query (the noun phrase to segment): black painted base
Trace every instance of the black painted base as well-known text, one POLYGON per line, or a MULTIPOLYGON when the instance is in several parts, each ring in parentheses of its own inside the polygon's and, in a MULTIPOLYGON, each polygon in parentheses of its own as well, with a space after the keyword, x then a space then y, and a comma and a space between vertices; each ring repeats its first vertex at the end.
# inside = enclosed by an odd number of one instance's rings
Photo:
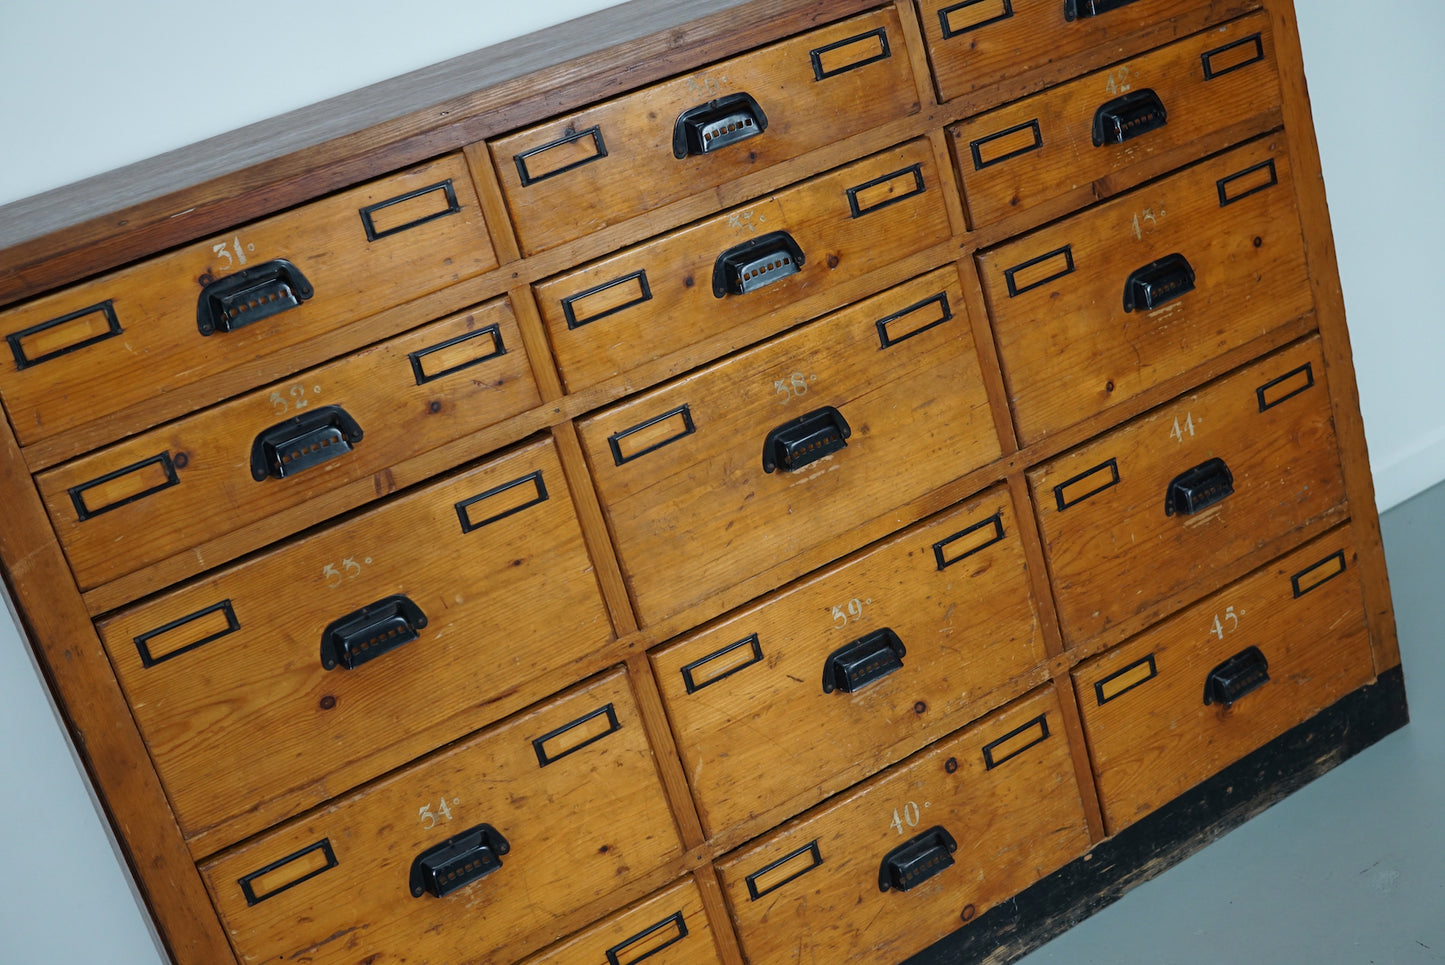
POLYGON ((1376 683, 1358 690, 1109 839, 1074 861, 908 960, 902 965, 961 965, 966 962, 999 965, 1014 961, 1115 901, 1132 888, 1161 873, 1408 722, 1408 712, 1401 667, 1382 673, 1376 683))

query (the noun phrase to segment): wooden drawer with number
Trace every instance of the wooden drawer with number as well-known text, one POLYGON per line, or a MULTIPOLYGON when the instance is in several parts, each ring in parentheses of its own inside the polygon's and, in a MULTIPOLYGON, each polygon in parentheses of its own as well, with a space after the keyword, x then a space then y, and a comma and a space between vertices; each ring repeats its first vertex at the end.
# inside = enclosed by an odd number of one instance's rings
POLYGON ((948 266, 579 421, 579 431, 636 611, 644 626, 712 599, 718 591, 766 571, 774 576, 766 590, 802 573, 792 561, 802 552, 928 493, 996 457, 1000 452, 955 269, 948 266))
POLYGON ((783 308, 950 238, 950 227, 932 146, 921 139, 860 161, 768 197, 537 285, 535 289, 563 380, 572 392, 726 332, 747 321, 778 313, 775 331, 790 323, 783 308))
POLYGON ((652 660, 705 830, 715 836, 730 828, 768 826, 852 784, 1043 680, 1044 645, 1008 490, 1000 487, 652 654, 652 660), (780 767, 776 734, 788 734, 790 745, 809 751, 790 755, 780 767))
MULTIPOLYGON (((13 366, 0 366, 0 391, 22 447, 95 422, 105 422, 92 441, 110 442, 131 419, 126 410, 149 403, 140 428, 221 397, 205 387, 179 392, 214 375, 336 332, 347 324, 495 267, 497 263, 466 163, 455 155, 364 185, 81 284, 0 314, 0 331, 13 353, 13 366)), ((318 341, 317 362, 335 352, 318 341)))
POLYGON ((1048 200, 1078 191, 1086 204, 1098 184, 1113 186, 1121 177, 1135 182, 1191 159, 1207 149, 1265 131, 1279 124, 1279 86, 1268 14, 1258 13, 956 124, 949 129, 970 224, 977 229, 1048 200))
POLYGON ((1090 54, 1101 64, 1113 59, 1132 42, 1130 34, 1150 30, 1166 39, 1202 28, 1209 20, 1237 14, 1260 5, 1252 0, 1219 0, 1188 2, 1175 0, 991 0, 916 0, 940 99, 945 101, 1030 73, 1036 77, 1050 77, 1049 65, 1090 54))
POLYGON ((918 111, 918 93, 896 10, 891 7, 837 23, 494 141, 489 145, 523 252, 529 255, 690 195, 918 111))
POLYGON ((1021 440, 1030 444, 1311 312, 1313 303, 1286 142, 1280 134, 1247 144, 1087 211, 980 254, 978 260, 1014 418, 1021 440))
POLYGON ((212 851, 511 712, 539 695, 534 688, 548 673, 572 672, 613 636, 553 444, 545 440, 518 449, 321 531, 102 619, 99 630, 184 833, 199 854, 212 851))
POLYGON ((683 852, 625 672, 618 671, 553 699, 446 751, 339 800, 312 816, 298 819, 203 864, 201 869, 238 953, 244 961, 306 961, 319 965, 385 960, 441 963, 515 960, 583 925, 581 914, 613 895, 617 905, 645 895, 652 870, 677 861, 683 852))
POLYGON ((717 862, 746 958, 753 965, 803 961, 899 962, 1085 852, 1090 842, 1055 689, 1051 685, 948 738, 888 772, 717 862))
POLYGON ((180 567, 165 567, 142 589, 153 589, 201 568, 204 557, 190 550, 347 484, 377 476, 356 501, 410 480, 393 472, 394 466, 538 404, 540 400, 510 305, 502 298, 73 461, 37 476, 38 485, 78 583, 85 590, 178 555, 180 567))
POLYGON ((1342 520, 1347 508, 1319 338, 1314 335, 1160 407, 1027 473, 1042 533, 1064 641, 1074 645, 1100 637, 1116 641, 1223 584, 1221 573, 1247 559, 1261 562, 1279 553, 1294 533, 1342 520))
POLYGON ((639 965, 645 961, 650 965, 723 965, 697 885, 689 878, 612 916, 526 961, 525 965, 639 965))
POLYGON ((1353 537, 1347 525, 1331 532, 1177 614, 1117 648, 1079 666, 1073 674, 1108 832, 1118 831, 1374 678, 1353 537))

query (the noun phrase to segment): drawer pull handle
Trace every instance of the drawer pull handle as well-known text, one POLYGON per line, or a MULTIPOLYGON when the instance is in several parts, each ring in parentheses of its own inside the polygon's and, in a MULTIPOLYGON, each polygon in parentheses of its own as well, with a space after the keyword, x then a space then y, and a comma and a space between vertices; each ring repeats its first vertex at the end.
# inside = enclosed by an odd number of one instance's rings
POLYGON ((1171 516, 1177 513, 1184 515, 1194 514, 1223 500, 1234 492, 1232 474, 1224 460, 1216 456, 1176 476, 1169 484, 1166 496, 1166 515, 1171 516))
POLYGON ((1064 0, 1065 19, 1071 22, 1078 19, 1094 17, 1112 10, 1120 8, 1133 2, 1133 0, 1064 0))
POLYGON ((1219 703, 1228 709, 1235 702, 1269 682, 1268 660, 1258 647, 1251 646, 1218 665, 1210 671, 1206 679, 1203 700, 1205 705, 1219 703))
POLYGON ((898 635, 890 628, 881 628, 832 652, 825 661, 823 680, 823 693, 841 692, 854 693, 867 685, 902 668, 905 647, 898 635))
POLYGON ((767 434, 763 448, 763 468, 766 474, 779 469, 795 471, 847 446, 846 440, 851 434, 851 428, 839 410, 831 406, 826 406, 776 427, 767 434))
POLYGON ((404 595, 394 595, 368 605, 329 624, 323 632, 320 652, 323 669, 331 670, 339 666, 352 669, 418 638, 420 630, 426 627, 428 620, 417 604, 404 595))
POLYGON ((410 888, 414 898, 428 892, 439 899, 497 870, 502 866, 501 856, 508 853, 510 846, 501 833, 488 824, 480 824, 418 854, 412 862, 410 873, 410 888))
POLYGON ((891 890, 906 892, 928 880, 954 864, 953 854, 957 849, 956 841, 943 826, 934 826, 889 852, 882 860, 879 872, 879 888, 882 893, 891 890))
POLYGON ((724 251, 715 262, 712 285, 715 297, 746 294, 799 272, 805 261, 804 252, 788 232, 780 231, 767 234, 724 251))
POLYGON ((763 109, 749 93, 737 93, 685 110, 675 121, 673 136, 673 149, 676 158, 681 159, 690 156, 701 156, 746 139, 762 134, 767 129, 768 121, 763 109))
POLYGON ((1165 126, 1167 122, 1167 111, 1157 94, 1150 88, 1136 90, 1109 101, 1098 108, 1094 117, 1092 131, 1092 140, 1095 147, 1120 144, 1148 132, 1165 126))
POLYGON ((350 452, 364 435, 357 421, 339 406, 325 406, 279 423, 261 432, 253 441, 250 463, 253 478, 258 482, 270 478, 282 479, 350 452))
POLYGON ((203 337, 217 332, 230 332, 296 307, 313 296, 314 290, 300 270, 289 261, 278 259, 240 271, 206 285, 200 293, 197 308, 197 327, 203 337))
POLYGON ((1196 276, 1186 257, 1179 253, 1173 253, 1150 263, 1132 272, 1126 281, 1123 298, 1124 311, 1128 313, 1136 310, 1151 311, 1193 290, 1195 286, 1196 276))

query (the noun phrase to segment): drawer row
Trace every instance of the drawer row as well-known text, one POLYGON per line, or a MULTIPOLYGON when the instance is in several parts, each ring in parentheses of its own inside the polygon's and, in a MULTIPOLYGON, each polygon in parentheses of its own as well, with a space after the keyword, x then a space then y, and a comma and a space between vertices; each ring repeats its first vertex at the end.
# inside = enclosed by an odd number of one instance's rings
MULTIPOLYGON (((642 400, 666 416, 642 421, 628 406, 583 422, 580 429, 626 583, 644 617, 684 606, 761 571, 803 576, 775 564, 827 539, 851 539, 855 555, 679 638, 656 653, 665 693, 675 692, 683 758, 698 788, 704 824, 711 833, 803 806, 861 776, 857 746, 822 731, 857 725, 863 742, 907 754, 919 734, 940 735, 949 721, 1036 681, 1045 652, 1020 526, 1038 526, 1063 643, 1092 652, 1142 628, 1348 513, 1318 337, 1310 335, 1026 472, 1031 504, 1019 508, 1001 484, 871 547, 859 548, 856 519, 908 519, 909 504, 948 484, 970 465, 968 409, 930 383, 963 370, 973 348, 938 325, 901 345, 939 341, 900 375, 864 368, 850 386, 841 378, 754 380, 758 405, 727 372, 686 402, 642 400), (823 754, 787 770, 793 783, 781 789, 770 769, 771 744, 750 739, 756 725, 729 723, 745 707, 772 707, 775 728, 816 727, 823 754), (874 695, 862 712, 843 695, 867 684, 874 695), (813 411, 799 419, 788 407, 796 391, 813 411), (900 666, 926 668, 922 679, 890 674, 900 666), (807 429, 796 452, 787 430, 807 429), (631 441, 639 421, 655 434, 631 441)), ((574 680, 619 659, 617 641, 554 442, 531 441, 321 529, 101 618, 96 624, 185 834, 204 855, 524 706, 548 680, 574 680)), ((783 340, 802 340, 801 358, 821 359, 830 343, 805 326, 783 340)))
MULTIPOLYGON (((625 560, 639 617, 649 624, 707 598, 727 579, 712 562, 738 551, 720 534, 695 532, 672 517, 698 518, 697 500, 737 490, 740 512, 769 525, 775 539, 744 564, 751 573, 856 518, 858 508, 837 503, 833 477, 809 471, 814 505, 805 523, 781 510, 798 454, 762 457, 763 444, 821 433, 853 458, 911 465, 907 475, 874 473, 874 484, 906 502, 1003 454, 960 276, 953 266, 937 269, 583 418, 578 425, 614 529, 623 545, 660 541, 625 560), (664 586, 679 542, 698 538, 710 576, 664 586), (752 455, 700 456, 708 440, 750 433, 752 455), (680 457, 699 468, 670 479, 663 503, 652 478, 680 457), (750 481, 765 468, 760 491, 750 481)), ((408 461, 446 450, 464 452, 475 434, 537 409, 542 401, 510 298, 503 297, 39 473, 38 486, 78 583, 86 591, 128 578, 128 599, 197 571, 218 540, 234 554, 266 541, 259 525, 282 512, 303 525, 414 480, 408 461)), ((1277 133, 1245 144, 1076 215, 978 253, 977 262, 1011 416, 1022 444, 1036 443, 1310 314, 1313 305, 1285 138, 1277 133)), ((746 331, 765 334, 789 324, 793 305, 834 308, 842 281, 866 282, 886 265, 949 237, 929 145, 916 141, 784 191, 778 196, 537 285, 536 296, 564 379, 584 383, 746 331), (705 278, 739 250, 772 275, 716 297, 705 278), (855 195, 853 186, 874 183, 884 196, 855 195)))
MULTIPOLYGON (((792 962, 800 952, 843 958, 864 948, 881 960, 900 961, 1087 851, 1090 839, 1060 701, 1077 700, 1108 831, 1113 834, 1374 678, 1352 534, 1345 525, 1318 537, 1072 671, 1072 692, 1043 684, 959 729, 960 713, 943 732, 921 731, 910 755, 714 859, 730 924, 750 963, 792 962)), ((527 963, 717 961, 714 926, 688 867, 625 670, 600 675, 439 753, 206 861, 201 869, 240 956, 251 961, 289 960, 300 951, 317 964, 371 956, 419 961, 514 961, 572 934, 527 963)), ((815 705, 794 705, 789 726, 758 696, 733 703, 736 747, 767 745, 771 773, 810 769, 795 748, 828 755, 830 739, 852 740, 846 723, 820 723, 817 741, 797 731, 814 725, 815 705)), ((866 705, 879 725, 901 716, 885 691, 867 686, 825 701, 866 705)), ((666 708, 675 731, 685 734, 689 725, 676 693, 666 708)), ((677 659, 666 649, 652 658, 663 679, 677 659)), ((885 676, 906 677, 912 650, 885 676)), ((682 700, 722 702, 695 691, 682 700)))
MULTIPOLYGON (((0 313, 0 326, 14 357, 0 372, 0 392, 20 443, 60 458, 216 402, 416 325, 429 304, 447 305, 445 290, 497 270, 500 258, 467 162, 456 154, 265 219, 0 313)), ((917 112, 918 91, 896 8, 886 7, 490 143, 490 151, 524 256, 917 112), (705 148, 692 153, 686 122, 695 113, 705 148)), ((564 385, 573 392, 714 339, 713 351, 739 347, 723 334, 806 299, 811 315, 839 306, 826 293, 880 265, 952 239, 955 228, 939 158, 926 139, 896 149, 539 283, 536 292, 564 385)), ((1112 191, 1280 123, 1270 27, 1263 13, 1244 17, 965 121, 949 129, 969 224, 978 227, 1048 203, 1066 195, 1084 202, 1100 184, 1112 191)), ((923 13, 946 27, 947 41, 977 53, 985 36, 1050 52, 1053 34, 1072 36, 1103 57, 1118 44, 1109 14, 1061 19, 1058 3, 969 3, 923 13)), ((1172 36, 1197 19, 1231 14, 1216 2, 1165 21, 1172 36)), ((1129 23, 1164 27, 1146 12, 1136 0, 1129 23)))

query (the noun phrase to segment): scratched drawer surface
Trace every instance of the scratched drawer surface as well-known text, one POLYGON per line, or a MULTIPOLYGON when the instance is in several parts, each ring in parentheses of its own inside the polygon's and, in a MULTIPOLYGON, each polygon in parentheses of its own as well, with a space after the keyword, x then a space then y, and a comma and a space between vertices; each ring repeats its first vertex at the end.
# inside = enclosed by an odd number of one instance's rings
POLYGON ((1167 39, 1202 28, 1209 23, 1259 6, 1251 0, 1223 0, 1183 2, 1176 0, 916 0, 940 100, 948 100, 1034 71, 1047 77, 1054 63, 1092 52, 1101 63, 1116 60, 1119 49, 1129 46, 1130 35, 1150 31, 1167 39))
POLYGON ((978 259, 1015 422, 1023 443, 1033 443, 1311 312, 1313 302, 1286 142, 1281 135, 1247 144, 1092 209, 981 254, 978 259))
POLYGON ((1006 488, 996 487, 979 497, 653 653, 652 661, 705 829, 712 835, 756 817, 770 825, 896 761, 1005 699, 995 695, 1007 685, 1028 689, 1017 680, 1046 658, 1012 506, 1006 488), (769 735, 788 734, 788 747, 808 749, 806 753, 788 753, 769 735))
MULTIPOLYGON (((180 553, 191 558, 188 576, 204 564, 189 550, 350 483, 364 482, 351 504, 380 493, 393 466, 537 404, 539 399, 511 307, 504 298, 431 325, 37 475, 39 488, 80 588, 86 590, 180 553)), ((318 518, 314 513, 292 521, 301 526, 318 518)))
POLYGON ((527 960, 523 965, 640 965, 644 960, 650 965, 721 965, 722 961, 698 888, 693 879, 688 878, 619 912, 527 960))
POLYGON ((1356 550, 1348 525, 1333 531, 1188 608, 1111 651, 1080 665, 1073 674, 1108 832, 1115 833, 1374 678, 1356 550))
POLYGON ((1243 129, 1252 135, 1278 125, 1280 92, 1268 15, 1257 13, 956 124, 948 128, 972 227, 987 225, 1044 201, 1114 178, 1131 168, 1155 162, 1145 173, 1154 172, 1196 141, 1243 129))
POLYGON ((523 253, 530 254, 918 111, 918 93, 897 14, 891 7, 837 23, 499 139, 489 145, 523 253))
POLYGON ((1220 587, 1220 570, 1256 554, 1262 561, 1279 552, 1294 531, 1344 518, 1346 503, 1319 337, 1311 336, 1160 407, 1027 473, 1040 528, 1065 642, 1079 643, 1102 635, 1120 640, 1173 609, 1220 587))
POLYGON ((525 702, 516 695, 530 681, 563 671, 613 637, 552 442, 528 444, 348 520, 97 621, 101 635, 185 835, 200 853, 208 853, 515 710, 525 702))
POLYGON ((996 457, 1000 451, 955 270, 948 266, 579 421, 581 438, 635 607, 644 626, 703 602, 722 589, 765 572, 774 577, 765 590, 801 574, 793 557, 936 488, 996 457))
POLYGON ((644 875, 682 855, 678 837, 625 673, 617 671, 522 713, 446 751, 333 802, 324 811, 290 822, 200 866, 240 959, 258 962, 305 960, 316 964, 374 961, 432 964, 514 961, 580 927, 579 908, 614 894, 619 905, 645 894, 644 875))
POLYGON ((871 781, 719 860, 717 864, 745 955, 753 965, 803 961, 900 962, 1085 852, 1090 844, 1071 755, 1054 689, 1050 685, 965 729, 871 781))
POLYGON ((564 383, 574 391, 777 312, 773 332, 790 323, 783 308, 808 296, 825 295, 830 288, 951 237, 932 147, 921 139, 859 161, 767 197, 534 286, 564 383))
POLYGON ((199 388, 170 408, 161 396, 242 365, 254 371, 258 359, 336 332, 351 322, 488 270, 497 264, 466 164, 454 155, 203 240, 0 314, 0 329, 14 357, 0 368, 0 391, 22 447, 140 406, 173 417, 219 397, 199 388))

